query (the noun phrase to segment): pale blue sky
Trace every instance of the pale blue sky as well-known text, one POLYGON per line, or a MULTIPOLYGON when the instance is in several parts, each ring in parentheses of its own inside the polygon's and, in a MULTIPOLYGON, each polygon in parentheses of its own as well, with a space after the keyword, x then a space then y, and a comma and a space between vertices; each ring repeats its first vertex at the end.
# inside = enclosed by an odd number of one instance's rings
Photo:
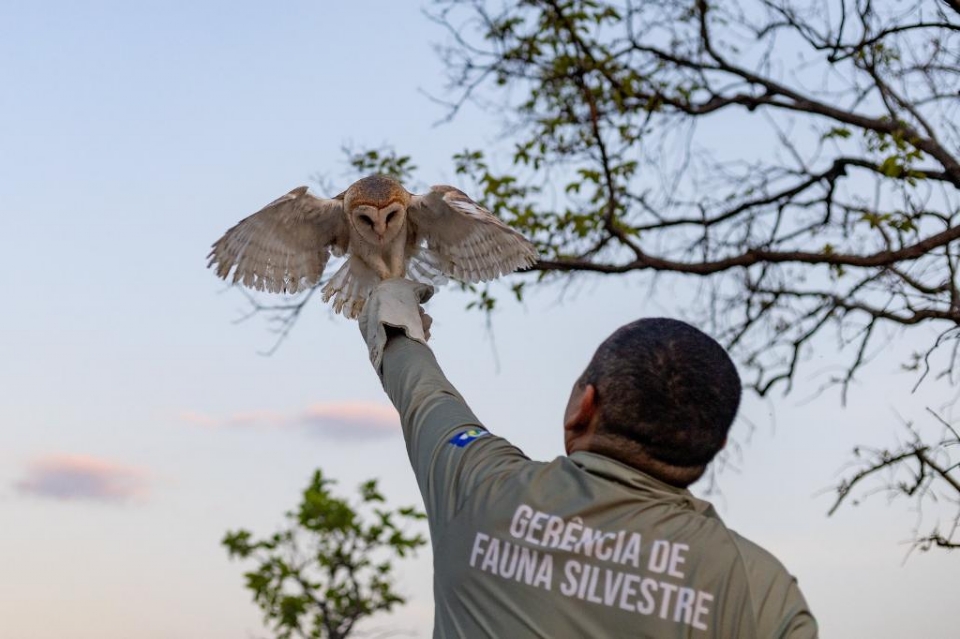
MULTIPOLYGON (((245 302, 204 268, 209 244, 237 220, 319 172, 347 182, 340 146, 391 144, 416 158, 421 182, 456 182, 449 156, 459 149, 493 144, 497 130, 492 120, 468 108, 452 125, 432 126, 443 113, 420 92, 443 93, 442 67, 430 46, 446 37, 412 1, 305 2, 4 2, 0 7, 0 249, 8 287, 0 323, 0 636, 6 639, 231 639, 259 633, 259 614, 242 585, 243 564, 230 563, 218 543, 225 530, 240 527, 271 533, 318 465, 350 491, 364 478, 379 476, 395 505, 420 502, 398 431, 360 425, 367 438, 346 438, 321 418, 313 432, 290 425, 314 404, 337 416, 344 402, 387 405, 354 323, 332 316, 317 301, 274 357, 257 355, 273 340, 260 320, 233 325, 245 302), (50 466, 96 477, 121 477, 139 487, 124 500, 50 499, 50 466), (259 426, 236 425, 249 414, 260 414, 259 426)), ((829 498, 816 494, 831 484, 854 443, 889 444, 898 430, 895 409, 910 417, 942 399, 943 387, 910 397, 895 358, 879 360, 842 410, 834 393, 802 404, 819 382, 809 376, 831 365, 826 343, 791 397, 746 401, 743 414, 757 424, 736 470, 722 474, 721 512, 731 526, 776 553, 798 577, 827 637, 944 637, 955 634, 958 557, 941 553, 904 558, 913 514, 877 499, 828 519, 829 498)), ((494 345, 481 317, 463 310, 466 298, 446 288, 429 304, 436 321, 434 349, 448 374, 487 425, 541 460, 562 454, 559 420, 571 385, 598 343, 617 326, 636 317, 671 313, 696 293, 683 279, 649 297, 646 275, 587 279, 561 302, 559 288, 536 293, 524 306, 508 303, 494 320, 494 345)), ((400 584, 411 603, 373 626, 395 625, 428 637, 432 622, 429 552, 401 566, 400 584)))

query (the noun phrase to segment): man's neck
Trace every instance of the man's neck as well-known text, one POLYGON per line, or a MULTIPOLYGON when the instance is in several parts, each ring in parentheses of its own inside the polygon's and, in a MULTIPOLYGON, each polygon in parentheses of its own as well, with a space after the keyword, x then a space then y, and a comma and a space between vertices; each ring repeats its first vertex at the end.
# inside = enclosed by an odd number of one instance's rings
POLYGON ((629 439, 617 436, 595 434, 580 450, 605 456, 632 467, 670 485, 682 488, 686 488, 702 476, 706 469, 705 465, 692 466, 686 467, 669 464, 653 457, 639 444, 629 439))

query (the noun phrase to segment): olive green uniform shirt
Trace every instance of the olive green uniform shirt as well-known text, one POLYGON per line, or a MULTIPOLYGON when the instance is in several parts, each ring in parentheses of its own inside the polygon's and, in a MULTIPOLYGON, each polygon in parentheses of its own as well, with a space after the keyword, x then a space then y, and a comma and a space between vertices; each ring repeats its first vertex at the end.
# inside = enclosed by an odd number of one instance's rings
POLYGON ((727 528, 709 503, 696 498, 687 490, 665 484, 640 471, 600 455, 580 451, 547 463, 531 461, 511 443, 486 431, 442 373, 429 347, 403 337, 392 337, 383 358, 383 386, 400 413, 406 445, 428 514, 434 557, 435 637, 488 637, 518 639, 526 637, 792 639, 817 637, 817 626, 794 579, 773 555, 727 528))

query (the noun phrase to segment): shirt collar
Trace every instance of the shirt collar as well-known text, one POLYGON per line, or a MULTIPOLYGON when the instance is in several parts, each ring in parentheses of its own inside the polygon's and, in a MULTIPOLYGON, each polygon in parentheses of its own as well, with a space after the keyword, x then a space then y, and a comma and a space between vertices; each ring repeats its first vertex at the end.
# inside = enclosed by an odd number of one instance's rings
POLYGON ((639 492, 648 494, 662 501, 673 503, 683 508, 711 517, 719 519, 719 516, 709 502, 694 497, 689 490, 665 483, 637 469, 602 455, 585 451, 576 451, 569 456, 570 460, 589 473, 624 485, 639 492))

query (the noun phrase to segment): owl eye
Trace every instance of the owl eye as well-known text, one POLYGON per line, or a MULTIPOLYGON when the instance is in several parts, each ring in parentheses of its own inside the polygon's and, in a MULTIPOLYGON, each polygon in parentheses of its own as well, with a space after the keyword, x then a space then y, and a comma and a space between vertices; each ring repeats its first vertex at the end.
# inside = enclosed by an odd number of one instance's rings
POLYGON ((386 222, 388 225, 395 216, 396 216, 397 212, 398 211, 394 210, 389 213, 386 218, 386 222))
POLYGON ((359 216, 360 220, 370 227, 373 227, 374 225, 372 218, 367 215, 361 215, 359 216))

